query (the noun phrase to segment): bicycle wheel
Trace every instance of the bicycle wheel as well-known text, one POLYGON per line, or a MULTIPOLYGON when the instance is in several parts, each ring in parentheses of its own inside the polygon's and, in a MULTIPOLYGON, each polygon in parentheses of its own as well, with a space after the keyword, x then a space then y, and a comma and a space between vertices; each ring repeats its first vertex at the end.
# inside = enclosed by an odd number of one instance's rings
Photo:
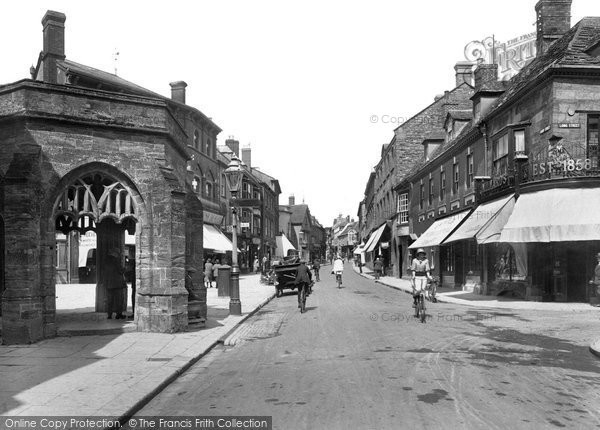
POLYGON ((423 295, 421 295, 419 301, 419 305, 420 319, 422 323, 425 323, 426 321, 425 305, 425 301, 423 295))
POLYGON ((305 286, 302 286, 300 292, 300 312, 303 313, 305 312, 306 296, 306 291, 305 286))

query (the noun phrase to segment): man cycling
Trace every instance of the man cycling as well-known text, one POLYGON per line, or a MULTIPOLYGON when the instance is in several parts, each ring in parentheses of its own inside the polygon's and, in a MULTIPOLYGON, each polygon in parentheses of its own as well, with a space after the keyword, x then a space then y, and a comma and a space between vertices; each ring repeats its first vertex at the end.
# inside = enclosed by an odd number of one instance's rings
POLYGON ((311 272, 302 259, 296 273, 295 283, 298 288, 298 307, 301 308, 301 295, 302 289, 305 289, 306 297, 312 292, 311 288, 312 282, 312 276, 311 272))
POLYGON ((419 296, 427 287, 427 283, 432 280, 429 262, 426 257, 425 251, 420 247, 417 251, 417 256, 413 260, 411 265, 412 277, 413 308, 416 307, 417 300, 419 296))
POLYGON ((336 275, 336 281, 339 280, 339 284, 341 285, 342 281, 342 273, 344 269, 344 262, 341 256, 337 254, 336 258, 333 263, 332 273, 336 275))

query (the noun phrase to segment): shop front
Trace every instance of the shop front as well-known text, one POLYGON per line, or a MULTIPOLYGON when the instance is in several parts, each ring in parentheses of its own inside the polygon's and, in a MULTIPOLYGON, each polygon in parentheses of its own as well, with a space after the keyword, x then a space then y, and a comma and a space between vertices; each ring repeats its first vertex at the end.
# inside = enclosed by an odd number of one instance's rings
POLYGON ((589 301, 591 297, 589 281, 592 277, 596 261, 595 256, 600 250, 600 188, 569 188, 565 187, 541 190, 522 194, 517 200, 514 209, 502 230, 497 243, 488 246, 487 268, 490 275, 490 294, 508 294, 533 300, 581 302, 589 301))
POLYGON ((441 246, 446 239, 458 228, 472 210, 468 209, 437 220, 413 243, 408 248, 413 254, 413 258, 417 249, 422 248, 426 251, 427 257, 431 263, 433 274, 439 276, 441 281, 441 286, 453 288, 460 285, 456 281, 457 277, 460 278, 463 276, 463 265, 464 253, 461 246, 456 246, 452 244, 441 246))

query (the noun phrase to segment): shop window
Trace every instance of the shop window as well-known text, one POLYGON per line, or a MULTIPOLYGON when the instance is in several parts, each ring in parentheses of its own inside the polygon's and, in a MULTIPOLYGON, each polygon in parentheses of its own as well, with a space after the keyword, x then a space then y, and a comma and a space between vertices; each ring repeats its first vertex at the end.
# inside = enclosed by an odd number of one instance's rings
POLYGON ((587 158, 590 160, 592 168, 599 168, 599 157, 600 153, 599 142, 600 120, 600 115, 588 115, 587 132, 587 158))
POLYGON ((399 196, 399 208, 398 206, 399 217, 400 223, 408 223, 409 219, 408 197, 408 193, 404 193, 399 196))
POLYGON ((455 257, 454 246, 452 243, 451 245, 443 247, 445 251, 444 259, 443 264, 443 268, 445 273, 454 273, 455 265, 455 257))
POLYGON ((441 171, 440 174, 440 191, 439 195, 440 201, 443 201, 445 199, 446 183, 446 175, 445 171, 441 171))
POLYGON ((474 174, 473 154, 468 154, 467 157, 467 167, 466 184, 467 188, 471 188, 473 186, 474 174))
POLYGON ((506 134, 493 142, 493 172, 494 176, 506 175, 508 171, 508 135, 506 134))
POLYGON ((527 251, 526 244, 515 244, 511 245, 503 243, 498 243, 492 248, 491 257, 494 263, 492 275, 492 280, 505 280, 509 281, 518 280, 524 280, 527 275, 527 251))

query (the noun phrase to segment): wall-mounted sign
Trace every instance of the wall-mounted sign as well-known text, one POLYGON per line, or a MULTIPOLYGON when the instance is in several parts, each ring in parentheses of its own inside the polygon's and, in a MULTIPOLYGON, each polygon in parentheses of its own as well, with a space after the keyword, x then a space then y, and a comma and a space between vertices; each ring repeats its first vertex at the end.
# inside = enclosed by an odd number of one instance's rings
POLYGON ((482 61, 487 64, 498 64, 499 79, 504 81, 508 80, 518 73, 521 69, 534 59, 537 51, 536 46, 536 32, 526 34, 503 43, 497 41, 492 37, 488 37, 480 41, 476 40, 471 42, 465 46, 465 57, 468 61, 475 62, 482 61))
POLYGON ((382 242, 380 245, 381 248, 384 249, 388 249, 389 247, 389 242, 382 242))
POLYGON ((223 219, 223 216, 219 214, 212 213, 205 210, 203 212, 203 219, 204 223, 215 225, 220 225, 223 219))
POLYGON ((578 123, 559 123, 558 126, 560 128, 581 128, 581 125, 578 123))
POLYGON ((250 228, 250 223, 248 222, 241 222, 240 225, 241 228, 250 228))
POLYGON ((555 173, 579 172, 585 170, 590 170, 592 167, 592 161, 589 159, 574 159, 570 158, 558 162, 554 161, 550 161, 532 164, 532 172, 533 176, 544 175, 551 173, 555 173))

